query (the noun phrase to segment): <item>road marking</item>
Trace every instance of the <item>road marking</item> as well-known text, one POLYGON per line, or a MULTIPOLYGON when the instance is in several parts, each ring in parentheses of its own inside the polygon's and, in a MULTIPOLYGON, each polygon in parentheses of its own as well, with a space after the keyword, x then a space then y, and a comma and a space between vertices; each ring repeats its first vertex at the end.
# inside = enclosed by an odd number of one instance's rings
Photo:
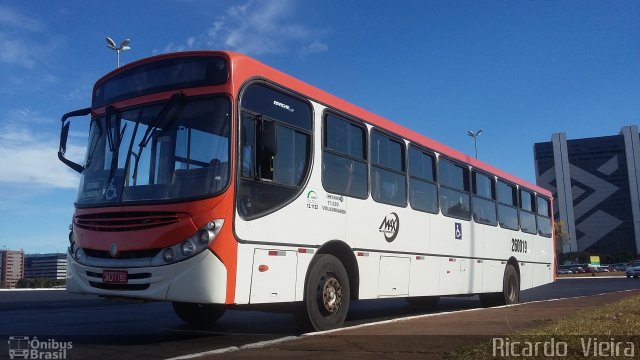
POLYGON ((271 340, 259 342, 237 346, 233 346, 199 353, 189 354, 171 358, 164 360, 184 360, 212 355, 214 355, 237 351, 246 349, 250 349, 261 348, 272 345, 297 339, 300 337, 294 336, 288 336, 282 338, 271 340))
POLYGON ((238 333, 227 331, 215 331, 197 330, 193 330, 171 329, 165 329, 171 332, 191 333, 195 334, 218 335, 223 335, 246 336, 272 336, 275 334, 263 333, 238 333))
POLYGON ((66 288, 12 288, 8 289, 0 289, 0 292, 5 291, 7 292, 12 291, 66 291, 66 288))
POLYGON ((586 295, 563 298, 559 298, 526 302, 489 308, 477 308, 451 311, 411 316, 381 321, 362 324, 319 332, 306 333, 299 336, 289 336, 272 340, 265 341, 230 347, 192 354, 188 354, 164 360, 184 360, 207 356, 208 355, 215 355, 247 349, 256 349, 284 342, 296 340, 305 337, 316 336, 335 333, 346 330, 358 329, 373 326, 382 325, 411 320, 467 312, 491 309, 496 309, 514 307, 529 304, 540 303, 583 298, 597 296, 602 296, 610 294, 638 291, 638 289, 630 289, 590 295, 586 295))
POLYGON ((585 279, 621 279, 625 278, 625 275, 621 275, 617 276, 596 276, 570 277, 558 277, 557 280, 566 280, 585 279))

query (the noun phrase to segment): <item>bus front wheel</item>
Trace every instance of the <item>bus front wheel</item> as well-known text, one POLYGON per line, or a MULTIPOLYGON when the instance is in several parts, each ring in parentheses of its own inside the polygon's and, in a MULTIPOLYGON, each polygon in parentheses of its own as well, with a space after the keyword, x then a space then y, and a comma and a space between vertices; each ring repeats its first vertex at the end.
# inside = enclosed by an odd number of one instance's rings
POLYGON ((332 329, 342 326, 347 315, 350 303, 350 292, 348 276, 343 264, 336 257, 326 254, 321 254, 312 263, 305 282, 305 291, 304 302, 296 317, 300 325, 304 328, 320 331, 332 329))
POLYGON ((221 318, 225 311, 225 306, 218 304, 203 304, 179 302, 173 302, 173 307, 175 312, 181 320, 189 324, 199 326, 206 326, 211 325, 221 318))

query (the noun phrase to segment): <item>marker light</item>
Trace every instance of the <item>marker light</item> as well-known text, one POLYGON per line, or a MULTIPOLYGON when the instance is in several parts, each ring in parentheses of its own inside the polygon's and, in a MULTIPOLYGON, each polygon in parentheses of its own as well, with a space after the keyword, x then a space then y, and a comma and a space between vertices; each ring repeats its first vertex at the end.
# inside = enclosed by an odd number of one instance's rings
POLYGON ((182 245, 181 249, 183 257, 184 256, 188 256, 192 254, 193 253, 195 249, 195 245, 190 240, 186 240, 182 245))
POLYGON ((201 244, 208 244, 211 238, 211 234, 212 235, 210 231, 204 229, 200 231, 199 236, 199 240, 201 244))
MULTIPOLYGON (((150 266, 161 266, 182 261, 197 255, 208 249, 215 240, 223 227, 224 219, 216 219, 208 222, 189 237, 180 242, 166 248, 156 254, 151 260, 150 266)), ((81 252, 82 257, 86 255, 81 252)))
POLYGON ((172 249, 170 248, 166 248, 163 252, 163 258, 165 261, 166 262, 170 262, 173 260, 174 254, 172 249))

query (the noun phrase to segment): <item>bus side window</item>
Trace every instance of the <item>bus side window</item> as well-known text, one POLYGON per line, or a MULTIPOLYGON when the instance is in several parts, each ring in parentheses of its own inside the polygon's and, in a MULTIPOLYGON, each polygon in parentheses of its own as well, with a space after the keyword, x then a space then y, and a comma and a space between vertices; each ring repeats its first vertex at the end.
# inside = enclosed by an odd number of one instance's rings
POLYGON ((327 114, 324 119, 323 157, 322 162, 322 183, 325 191, 363 199, 368 196, 368 179, 366 151, 366 130, 352 122, 337 117, 332 114, 327 114))
POLYGON ((311 155, 312 110, 308 102, 286 94, 260 83, 254 83, 248 87, 242 95, 241 104, 240 145, 240 178, 238 192, 238 212, 244 219, 251 219, 265 215, 283 206, 295 198, 301 190, 310 169, 311 155))
POLYGON ((456 164, 450 161, 440 157, 438 163, 439 168, 440 198, 440 207, 443 214, 447 216, 467 220, 471 219, 470 203, 469 168, 456 164))
POLYGON ((375 130, 371 131, 371 184, 372 196, 375 201, 392 205, 401 206, 406 206, 406 186, 405 149, 404 142, 393 139, 375 130))
POLYGON ((496 187, 498 206, 498 222, 501 227, 513 230, 519 230, 517 203, 517 192, 515 186, 499 180, 496 187))
POLYGON ((473 171, 472 176, 473 199, 472 201, 473 217, 476 222, 495 226, 497 222, 496 204, 494 200, 495 196, 495 181, 493 177, 473 171))
POLYGON ((528 233, 535 234, 537 233, 536 222, 536 217, 534 213, 535 209, 535 198, 533 194, 529 191, 520 188, 520 222, 521 230, 528 233))
POLYGON ((438 195, 435 174, 435 158, 433 155, 423 151, 414 146, 410 146, 409 149, 409 199, 411 207, 416 210, 434 213, 438 213, 438 195))
POLYGON ((538 234, 547 237, 551 237, 552 233, 551 218, 549 200, 539 195, 536 196, 537 204, 537 216, 538 234))

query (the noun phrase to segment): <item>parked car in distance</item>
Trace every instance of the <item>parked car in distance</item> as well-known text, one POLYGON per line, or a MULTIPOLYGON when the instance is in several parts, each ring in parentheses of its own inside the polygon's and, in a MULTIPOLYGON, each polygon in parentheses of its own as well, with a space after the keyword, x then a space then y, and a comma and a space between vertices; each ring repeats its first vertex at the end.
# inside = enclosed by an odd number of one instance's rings
POLYGON ((570 269, 575 273, 585 273, 585 270, 581 267, 574 267, 570 269))
POLYGON ((608 267, 600 266, 598 267, 594 267, 593 270, 594 271, 597 273, 604 273, 604 272, 608 273, 609 271, 608 267))
POLYGON ((614 271, 626 271, 628 264, 624 263, 616 263, 618 264, 614 264, 614 271))
POLYGON ((569 269, 558 269, 557 272, 557 274, 573 274, 573 272, 569 269))
POLYGON ((640 277, 640 263, 634 263, 626 269, 625 274, 627 278, 631 278, 632 277, 636 278, 636 279, 640 277))

